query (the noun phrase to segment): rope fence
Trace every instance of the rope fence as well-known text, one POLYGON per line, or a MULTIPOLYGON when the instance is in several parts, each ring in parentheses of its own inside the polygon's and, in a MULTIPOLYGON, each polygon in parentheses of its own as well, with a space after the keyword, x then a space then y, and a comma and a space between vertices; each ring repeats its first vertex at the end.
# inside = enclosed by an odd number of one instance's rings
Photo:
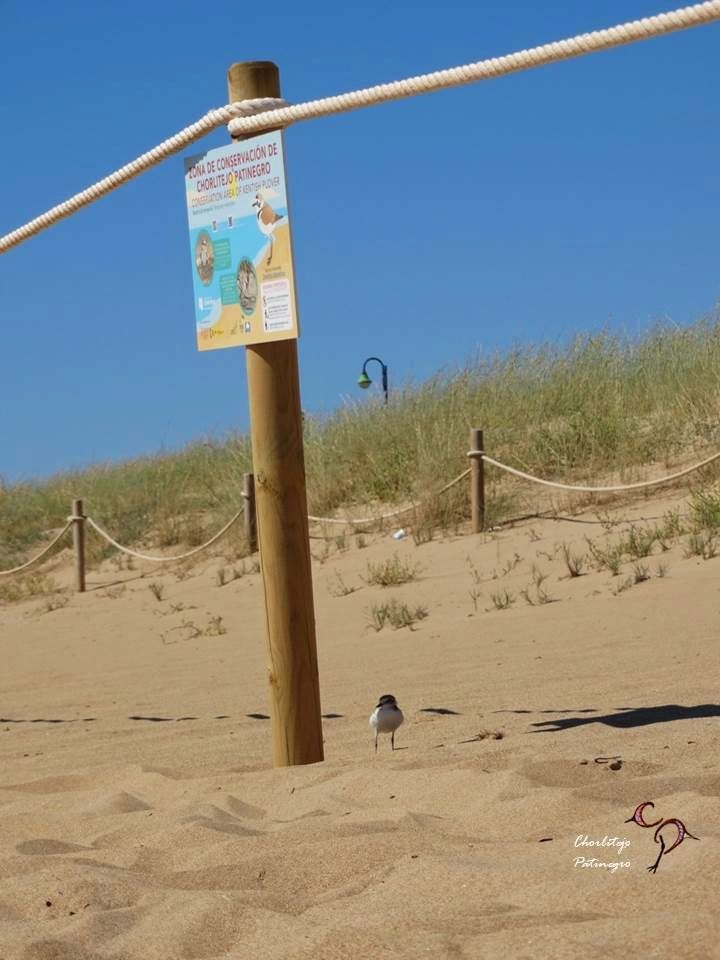
MULTIPOLYGON (((417 509, 417 505, 413 505, 390 512, 367 518, 331 518, 308 515, 308 520, 312 522, 319 523, 337 524, 349 526, 361 526, 376 523, 412 512, 417 509)), ((434 494, 435 497, 439 496, 448 490, 470 474, 472 468, 468 468, 444 486, 434 494)))
POLYGON ((110 544, 123 553, 144 560, 152 562, 171 562, 184 560, 205 550, 222 537, 239 518, 243 512, 242 508, 226 523, 224 527, 205 543, 182 554, 171 556, 154 556, 140 553, 122 545, 114 539, 90 517, 85 518, 97 533, 110 544))
POLYGON ((659 478, 634 483, 603 486, 572 485, 540 478, 498 461, 481 452, 475 451, 469 451, 467 455, 471 457, 479 457, 501 470, 533 483, 562 490, 591 493, 612 493, 636 490, 672 482, 698 470, 720 459, 720 453, 715 454, 696 464, 675 473, 659 478))
POLYGON ((0 238, 0 255, 106 195, 226 123, 231 136, 238 137, 284 127, 294 123, 351 111, 388 102, 499 77, 653 38, 720 20, 720 0, 708 0, 700 3, 534 47, 468 64, 294 105, 278 98, 256 99, 233 103, 209 111, 201 118, 96 183, 0 238))
POLYGON ((69 519, 65 526, 40 553, 30 560, 16 567, 4 571, 0 571, 0 576, 8 576, 25 570, 33 566, 49 554, 52 549, 72 526, 72 521, 69 519))
MULTIPOLYGON (((84 527, 86 523, 106 542, 122 553, 146 561, 158 563, 180 562, 197 555, 219 541, 243 515, 245 524, 245 538, 251 554, 257 550, 255 489, 253 474, 245 474, 242 493, 243 507, 215 534, 206 542, 182 554, 159 556, 144 553, 121 544, 90 516, 84 514, 81 500, 73 500, 73 511, 64 526, 41 552, 21 565, 0 572, 0 577, 9 576, 25 571, 47 557, 72 527, 76 567, 76 583, 80 593, 85 590, 84 527)), ((484 465, 488 464, 499 470, 531 483, 564 491, 594 494, 609 494, 629 492, 674 482, 720 460, 720 451, 692 465, 661 477, 639 482, 601 486, 564 483, 539 477, 504 463, 488 455, 483 449, 483 432, 474 428, 470 432, 471 448, 466 455, 471 461, 471 465, 427 498, 426 503, 438 498, 469 476, 472 527, 474 534, 485 530, 485 492, 484 465)), ((327 517, 308 515, 310 523, 360 527, 376 524, 420 510, 423 504, 415 504, 392 511, 365 517, 327 517)), ((550 514, 536 513, 514 518, 512 522, 527 519, 565 519, 550 514)))

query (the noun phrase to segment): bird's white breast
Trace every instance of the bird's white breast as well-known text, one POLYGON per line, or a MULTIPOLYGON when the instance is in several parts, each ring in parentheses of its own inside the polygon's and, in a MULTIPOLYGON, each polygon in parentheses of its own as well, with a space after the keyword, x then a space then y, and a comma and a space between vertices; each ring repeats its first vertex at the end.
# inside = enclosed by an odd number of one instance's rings
POLYGON ((370 717, 369 724, 371 727, 381 733, 387 733, 395 731, 403 722, 404 717, 400 709, 387 706, 377 707, 370 717))

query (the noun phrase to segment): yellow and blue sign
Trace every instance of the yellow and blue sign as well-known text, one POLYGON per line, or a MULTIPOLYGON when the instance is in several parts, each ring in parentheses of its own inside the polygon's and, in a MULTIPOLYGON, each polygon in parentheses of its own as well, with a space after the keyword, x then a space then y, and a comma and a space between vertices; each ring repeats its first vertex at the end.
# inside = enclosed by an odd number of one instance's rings
POLYGON ((286 188, 282 134, 278 130, 184 159, 198 350, 208 350, 298 337, 298 325, 291 239, 286 188))

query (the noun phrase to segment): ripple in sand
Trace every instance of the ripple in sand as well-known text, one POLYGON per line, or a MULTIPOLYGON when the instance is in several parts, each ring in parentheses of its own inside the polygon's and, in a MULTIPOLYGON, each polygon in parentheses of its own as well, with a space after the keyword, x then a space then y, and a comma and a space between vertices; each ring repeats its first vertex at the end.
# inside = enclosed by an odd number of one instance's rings
POLYGON ((247 819, 263 819, 266 815, 264 810, 258 807, 248 804, 232 795, 226 795, 226 801, 227 805, 231 812, 236 816, 247 819))
POLYGON ((97 781, 91 777, 80 775, 68 775, 57 777, 48 777, 37 780, 3 786, 0 789, 39 794, 49 794, 83 790, 95 785, 97 781))
POLYGON ((84 816, 99 816, 123 814, 150 810, 152 807, 139 798, 126 792, 119 792, 101 798, 83 811, 84 816))
POLYGON ((197 824, 217 832, 246 836, 260 836, 263 832, 243 826, 239 819, 232 814, 212 804, 203 802, 191 805, 187 811, 189 815, 184 818, 182 822, 190 824, 197 824))
POLYGON ((86 852, 88 848, 80 845, 47 838, 42 838, 22 842, 16 846, 17 852, 26 855, 54 855, 68 853, 73 853, 81 851, 86 852))

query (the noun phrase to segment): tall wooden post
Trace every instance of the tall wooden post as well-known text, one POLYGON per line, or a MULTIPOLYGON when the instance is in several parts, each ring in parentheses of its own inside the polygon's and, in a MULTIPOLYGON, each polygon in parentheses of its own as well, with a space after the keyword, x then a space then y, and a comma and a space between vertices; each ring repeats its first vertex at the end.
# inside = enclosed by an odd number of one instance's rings
MULTIPOLYGON (((297 350, 296 340, 282 340, 246 347, 246 355, 259 549, 264 585, 268 643, 270 698, 274 764, 278 766, 313 763, 324 759, 308 524, 297 350)), ((233 64, 228 71, 229 101, 280 96, 279 70, 275 64, 263 61, 233 64)))
MULTIPOLYGON (((484 530, 485 522, 484 462, 481 456, 471 455, 471 509, 472 529, 475 534, 484 530)), ((472 428, 470 432, 470 454, 476 454, 484 451, 483 430, 472 428)))
POLYGON ((249 552, 253 553, 257 551, 257 531, 254 474, 250 473, 243 473, 243 480, 244 518, 244 534, 249 552))
POLYGON ((72 531, 73 545, 75 565, 75 581, 77 592, 85 592, 86 588, 85 575, 85 532, 84 528, 85 518, 83 512, 83 499, 74 499, 72 505, 72 516, 73 520, 72 531))

